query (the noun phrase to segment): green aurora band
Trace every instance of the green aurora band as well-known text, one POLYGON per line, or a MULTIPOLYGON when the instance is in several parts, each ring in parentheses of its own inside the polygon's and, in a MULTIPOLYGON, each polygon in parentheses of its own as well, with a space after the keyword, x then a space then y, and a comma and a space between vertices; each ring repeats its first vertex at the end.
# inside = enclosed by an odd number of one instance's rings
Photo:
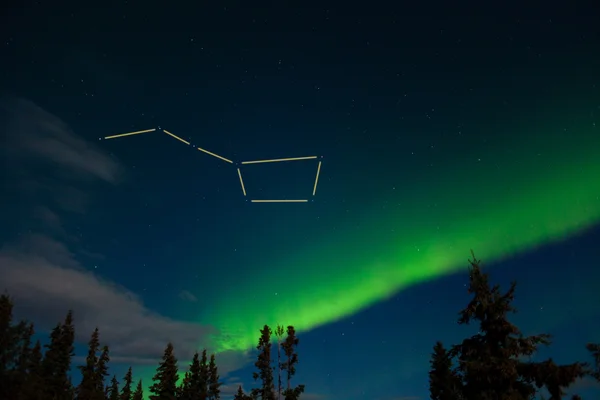
POLYGON ((467 149, 461 161, 447 165, 434 176, 424 177, 424 183, 414 188, 407 188, 407 197, 402 204, 387 215, 380 208, 365 217, 371 223, 361 224, 363 228, 346 229, 339 237, 318 241, 308 249, 299 249, 297 258, 283 259, 279 269, 267 268, 257 271, 252 282, 216 299, 209 313, 200 317, 200 321, 217 327, 220 333, 213 337, 212 347, 218 352, 229 350, 246 351, 256 346, 258 331, 263 325, 292 324, 300 331, 306 331, 351 315, 408 287, 464 270, 470 249, 487 262, 499 260, 578 233, 600 221, 600 136, 589 124, 576 135, 556 128, 547 128, 546 132, 561 131, 555 134, 523 135, 519 142, 505 140, 504 145, 472 156, 467 149), (275 295, 273 287, 280 287, 283 293, 275 295))

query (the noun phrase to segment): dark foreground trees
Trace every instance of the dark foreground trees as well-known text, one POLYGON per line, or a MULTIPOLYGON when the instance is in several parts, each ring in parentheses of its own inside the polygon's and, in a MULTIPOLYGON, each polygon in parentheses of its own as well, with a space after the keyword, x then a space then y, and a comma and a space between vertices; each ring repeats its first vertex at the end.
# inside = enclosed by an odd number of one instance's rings
MULTIPOLYGON (((552 359, 541 361, 530 360, 540 345, 550 345, 550 336, 546 334, 524 336, 516 326, 509 321, 509 314, 516 312, 513 306, 516 284, 512 284, 505 293, 496 285, 490 285, 487 274, 482 273, 480 262, 473 257, 470 268, 469 294, 473 297, 459 315, 459 324, 476 324, 477 333, 457 344, 447 347, 440 342, 435 344, 430 363, 429 383, 431 400, 526 400, 541 399, 542 392, 547 394, 547 400, 562 400, 566 389, 579 378, 587 376, 600 382, 600 344, 590 344, 586 346, 592 362, 557 365, 552 359)), ((108 378, 109 348, 101 343, 101 336, 97 328, 90 336, 86 359, 78 368, 83 379, 75 385, 70 376, 75 334, 72 312, 68 312, 65 319, 52 329, 48 343, 42 345, 39 341, 33 342, 34 326, 26 321, 15 323, 13 319, 13 304, 6 294, 0 297, 0 400, 143 400, 148 397, 153 400, 221 400, 221 384, 215 356, 203 351, 194 355, 181 382, 178 375, 179 368, 173 345, 168 344, 150 386, 150 392, 145 398, 141 381, 135 381, 130 367, 120 383, 117 377, 108 378)), ((254 377, 257 384, 247 395, 240 385, 234 400, 298 400, 304 391, 304 385, 292 385, 298 362, 297 348, 299 341, 293 326, 269 328, 266 324, 260 331, 254 377)))
MULTIPOLYGON (((550 335, 544 334, 525 337, 508 319, 508 315, 516 311, 512 304, 514 298, 516 283, 512 283, 508 291, 502 294, 498 285, 490 286, 487 275, 481 271, 480 261, 472 257, 470 270, 470 283, 468 291, 473 297, 466 308, 459 313, 459 324, 475 323, 478 327, 478 333, 447 350, 440 341, 434 346, 429 376, 431 400, 530 400, 544 388, 550 396, 549 400, 563 399, 564 389, 588 373, 587 364, 578 362, 567 365, 558 365, 551 359, 539 362, 530 361, 529 357, 535 353, 540 345, 550 345, 550 335)), ((587 345, 594 358, 598 356, 596 345, 587 345)))
MULTIPOLYGON (((13 319, 13 303, 8 295, 0 295, 0 400, 145 400, 141 379, 134 384, 132 368, 128 369, 121 384, 115 375, 108 381, 108 364, 110 360, 110 352, 108 346, 102 346, 99 329, 95 329, 88 343, 88 351, 83 365, 77 366, 81 373, 81 381, 77 384, 72 384, 70 373, 74 347, 75 332, 72 312, 68 312, 65 320, 55 326, 51 331, 49 343, 43 345, 38 341, 33 345, 34 326, 24 321, 14 324, 13 319)), ((152 400, 221 400, 221 383, 215 355, 208 355, 206 350, 195 354, 181 383, 179 381, 178 364, 173 345, 168 343, 152 381, 148 398, 152 400)), ((298 342, 294 329, 290 325, 285 353, 293 361, 286 364, 292 367, 298 362, 294 349, 298 342)), ((264 396, 252 397, 245 395, 240 387, 240 400, 271 399, 267 391, 264 396)), ((292 389, 288 384, 288 388, 294 392, 290 395, 285 394, 287 400, 296 400, 295 393, 302 393, 303 385, 292 389)), ((272 386, 272 372, 271 379, 263 387, 272 386)), ((269 368, 267 364, 260 364, 269 368)))

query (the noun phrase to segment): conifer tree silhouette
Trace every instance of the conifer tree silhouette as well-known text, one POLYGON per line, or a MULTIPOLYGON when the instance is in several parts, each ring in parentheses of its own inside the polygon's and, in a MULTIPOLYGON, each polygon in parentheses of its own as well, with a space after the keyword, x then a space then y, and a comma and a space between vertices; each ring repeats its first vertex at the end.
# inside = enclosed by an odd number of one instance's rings
POLYGON ((120 396, 119 395, 119 400, 131 400, 132 394, 132 382, 133 380, 132 369, 130 366, 124 378, 123 385, 120 396))
POLYGON ((98 380, 100 376, 97 373, 98 359, 98 351, 100 350, 99 331, 97 327, 92 334, 89 342, 88 343, 88 352, 85 365, 81 366, 78 366, 82 377, 80 383, 76 389, 77 398, 81 400, 104 400, 103 381, 98 380))
POLYGON ((136 388, 132 396, 132 400, 144 400, 144 397, 142 384, 142 380, 139 380, 137 384, 136 388))
POLYGON ((119 386, 118 381, 115 374, 112 378, 111 383, 108 390, 108 400, 119 400, 119 386))
POLYGON ((178 392, 177 388, 178 374, 177 360, 174 354, 174 351, 172 343, 168 343, 156 373, 152 379, 154 383, 150 387, 151 396, 150 397, 151 400, 175 400, 178 392))
POLYGON ((305 389, 305 385, 300 384, 295 387, 291 387, 291 380, 296 372, 296 366, 298 362, 298 356, 296 350, 300 340, 297 338, 295 328, 290 325, 286 329, 287 336, 282 346, 287 359, 284 364, 285 369, 287 373, 287 387, 283 393, 285 400, 298 400, 305 389))
POLYGON ((221 385, 220 378, 218 371, 218 367, 217 367, 215 355, 211 353, 211 355, 208 367, 208 400, 220 400, 220 389, 221 385))
POLYGON ((284 327, 278 324, 274 332, 277 338, 277 364, 276 366, 278 374, 277 397, 278 400, 281 400, 282 392, 282 373, 283 367, 281 359, 281 347, 283 334, 285 333, 284 327))
POLYGON ((534 354, 540 345, 550 345, 550 335, 542 334, 525 337, 516 326, 508 320, 508 314, 516 312, 512 304, 517 283, 513 282, 507 292, 501 293, 498 285, 490 286, 488 275, 482 272, 480 264, 472 252, 473 258, 470 262, 468 291, 473 297, 466 307, 459 314, 458 324, 476 323, 479 329, 477 334, 452 347, 447 353, 440 343, 436 345, 431 363, 432 367, 430 374, 430 391, 432 398, 441 400, 452 398, 462 400, 530 400, 542 386, 547 389, 551 396, 550 400, 560 400, 564 394, 562 390, 584 375, 584 366, 580 363, 558 366, 551 359, 543 362, 523 361, 534 354), (457 367, 447 365, 450 360, 457 362, 457 367))
POLYGON ((261 384, 260 388, 256 388, 252 389, 251 394, 254 397, 260 397, 261 400, 275 400, 274 387, 273 370, 271 366, 271 338, 272 330, 268 325, 264 325, 263 329, 260 330, 261 335, 257 347, 256 347, 259 352, 255 365, 258 371, 253 373, 254 380, 260 380, 261 384))

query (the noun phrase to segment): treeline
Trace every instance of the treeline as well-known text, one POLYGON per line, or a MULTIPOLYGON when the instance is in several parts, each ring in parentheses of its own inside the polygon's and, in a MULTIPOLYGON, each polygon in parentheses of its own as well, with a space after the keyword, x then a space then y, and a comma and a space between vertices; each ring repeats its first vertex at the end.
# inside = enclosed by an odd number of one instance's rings
MULTIPOLYGON (((543 399, 540 393, 545 392, 550 396, 547 400, 563 400, 566 389, 579 379, 587 377, 600 383, 600 345, 591 343, 586 346, 593 361, 559 365, 551 359, 535 362, 530 360, 540 346, 551 344, 551 335, 544 334, 525 336, 507 317, 516 311, 513 305, 516 282, 504 294, 497 285, 490 285, 488 275, 482 272, 480 261, 473 256, 469 269, 469 293, 473 298, 459 314, 458 324, 474 324, 478 329, 477 334, 447 348, 440 342, 435 344, 430 362, 429 383, 431 400, 522 400, 543 399)), ((144 396, 141 380, 134 384, 130 367, 120 385, 116 375, 106 384, 110 355, 108 346, 100 346, 98 328, 92 333, 85 365, 78 367, 83 377, 78 385, 73 385, 70 375, 75 332, 72 311, 51 331, 49 344, 42 346, 39 341, 32 345, 34 325, 25 321, 13 323, 13 304, 7 294, 0 297, 0 400, 142 400, 144 396)), ((298 339, 293 326, 271 328, 266 325, 261 329, 257 348, 258 352, 253 379, 261 384, 246 394, 239 385, 234 400, 298 400, 304 391, 304 385, 292 386, 291 381, 296 372, 298 339)), ((208 357, 206 350, 195 354, 180 384, 177 361, 169 342, 153 378, 149 398, 153 400, 220 400, 221 383, 214 354, 208 357)), ((579 395, 571 395, 571 400, 580 400, 579 395)))
MULTIPOLYGON (((541 393, 545 390, 549 396, 548 400, 562 400, 565 395, 564 390, 581 378, 588 377, 600 382, 600 345, 589 343, 586 347, 593 359, 593 363, 577 362, 566 365, 558 365, 551 359, 534 363, 530 359, 542 345, 550 345, 551 337, 547 333, 525 337, 516 326, 508 320, 508 315, 517 311, 512 305, 515 294, 516 283, 514 281, 508 290, 502 294, 498 285, 491 286, 487 275, 481 271, 480 261, 472 254, 469 271, 470 279, 468 291, 473 297, 465 308, 459 314, 458 324, 475 324, 478 328, 478 333, 447 349, 439 342, 435 344, 430 364, 431 368, 429 373, 430 393, 431 400, 521 400, 544 399, 541 393)), ((582 398, 576 394, 571 396, 571 400, 577 400, 582 398)))
MULTIPOLYGON (((99 330, 95 329, 89 341, 88 352, 84 365, 76 367, 81 371, 81 379, 78 385, 73 384, 70 375, 74 353, 75 330, 72 311, 68 312, 64 320, 52 329, 49 342, 43 346, 38 339, 32 346, 32 340, 35 332, 33 323, 23 321, 13 324, 13 301, 5 294, 0 296, 0 400, 141 400, 145 398, 141 380, 133 383, 133 372, 130 366, 121 383, 115 375, 107 382, 110 351, 108 346, 101 346, 99 330)), ((260 331, 260 335, 254 380, 259 382, 260 386, 252 389, 247 395, 239 385, 235 400, 261 399, 268 400, 297 400, 304 391, 304 385, 291 386, 291 380, 295 373, 298 360, 296 349, 299 341, 293 326, 288 326, 286 330, 278 325, 274 331, 266 324, 260 331), (271 356, 273 334, 277 339, 277 358, 271 356), (274 379, 277 370, 277 383, 274 379)), ((221 400, 221 384, 215 354, 208 356, 206 350, 195 353, 180 384, 178 364, 173 345, 168 343, 149 388, 150 400, 221 400)))

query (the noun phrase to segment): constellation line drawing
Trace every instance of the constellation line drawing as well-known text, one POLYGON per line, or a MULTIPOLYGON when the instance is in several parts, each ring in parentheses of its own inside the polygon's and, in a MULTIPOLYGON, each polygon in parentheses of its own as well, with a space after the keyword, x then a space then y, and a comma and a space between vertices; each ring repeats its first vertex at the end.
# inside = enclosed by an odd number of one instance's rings
MULTIPOLYGON (((272 163, 298 161, 314 160, 319 159, 317 166, 316 174, 313 187, 312 196, 316 196, 317 187, 321 170, 323 156, 315 156, 293 157, 244 161, 237 163, 229 159, 210 151, 200 147, 191 145, 190 142, 159 126, 156 128, 136 131, 112 135, 99 138, 99 140, 108 140, 137 135, 153 132, 160 131, 173 138, 206 154, 221 160, 230 164, 235 164, 241 166, 255 164, 272 163)), ((308 203, 309 199, 250 199, 250 203, 308 203)), ((236 167, 237 173, 244 198, 248 196, 240 167, 236 167)))

